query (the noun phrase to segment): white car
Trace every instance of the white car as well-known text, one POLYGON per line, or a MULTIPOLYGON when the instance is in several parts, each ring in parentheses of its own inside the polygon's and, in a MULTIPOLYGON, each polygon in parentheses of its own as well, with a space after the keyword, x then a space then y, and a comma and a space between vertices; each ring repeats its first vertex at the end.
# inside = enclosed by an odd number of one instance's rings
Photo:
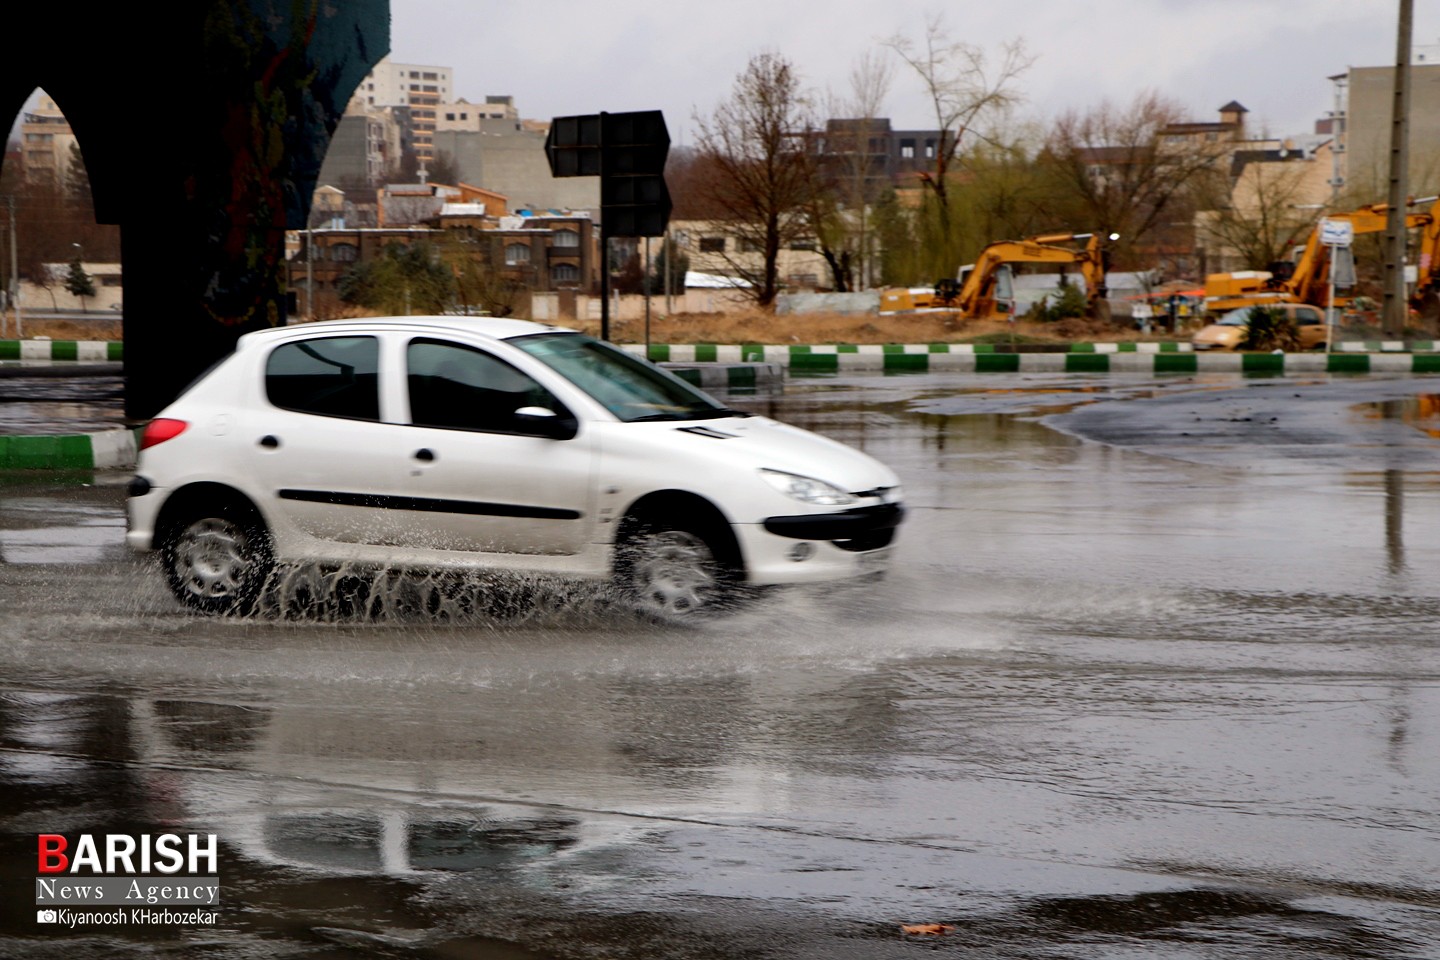
POLYGON ((745 586, 835 581, 881 572, 903 513, 898 479, 890 469, 855 449, 783 423, 729 409, 666 370, 575 331, 520 320, 409 317, 307 324, 254 332, 146 426, 128 504, 128 544, 139 551, 158 550, 171 589, 183 603, 204 612, 242 612, 253 606, 275 564, 362 565, 403 569, 484 568, 588 579, 615 578, 650 614, 678 620, 720 609, 745 586))

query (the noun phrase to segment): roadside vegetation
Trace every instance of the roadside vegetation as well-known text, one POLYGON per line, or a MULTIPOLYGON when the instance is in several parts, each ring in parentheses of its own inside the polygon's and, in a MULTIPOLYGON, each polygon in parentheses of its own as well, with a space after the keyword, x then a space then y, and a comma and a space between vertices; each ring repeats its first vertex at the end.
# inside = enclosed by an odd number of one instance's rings
POLYGON ((1240 349, 1261 351, 1278 350, 1288 351, 1298 349, 1300 341, 1299 333, 1292 319, 1284 310, 1260 306, 1250 309, 1247 319, 1246 335, 1239 344, 1240 349))

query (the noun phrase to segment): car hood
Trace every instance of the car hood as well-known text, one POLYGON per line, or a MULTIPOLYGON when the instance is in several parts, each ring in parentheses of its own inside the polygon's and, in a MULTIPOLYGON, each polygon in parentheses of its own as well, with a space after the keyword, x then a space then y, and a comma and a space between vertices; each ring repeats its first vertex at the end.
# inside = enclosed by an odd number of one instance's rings
POLYGON ((899 481, 893 471, 864 452, 809 431, 760 416, 705 420, 615 424, 609 433, 646 444, 662 445, 669 449, 730 467, 769 468, 823 480, 853 492, 898 485, 899 481))

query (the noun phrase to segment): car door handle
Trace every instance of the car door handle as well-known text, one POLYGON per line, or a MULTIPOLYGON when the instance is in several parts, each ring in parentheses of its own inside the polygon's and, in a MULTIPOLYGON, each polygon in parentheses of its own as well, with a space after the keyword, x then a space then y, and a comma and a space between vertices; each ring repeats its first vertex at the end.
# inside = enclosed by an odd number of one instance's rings
POLYGON ((433 462, 436 458, 436 454, 431 450, 427 448, 421 448, 413 454, 414 459, 424 462, 433 462))
POLYGON ((258 440, 258 445, 267 449, 276 449, 281 445, 279 438, 273 435, 266 435, 258 440))

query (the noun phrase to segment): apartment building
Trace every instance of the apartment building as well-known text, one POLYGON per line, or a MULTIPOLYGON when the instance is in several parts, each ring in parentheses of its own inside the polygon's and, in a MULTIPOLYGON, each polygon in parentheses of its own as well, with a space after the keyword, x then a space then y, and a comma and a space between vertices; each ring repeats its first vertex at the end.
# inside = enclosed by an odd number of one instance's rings
POLYGON ((449 102, 453 96, 453 69, 449 67, 398 63, 387 57, 381 60, 357 88, 354 99, 367 108, 392 108, 402 125, 405 142, 422 161, 429 161, 434 159, 434 135, 441 104, 449 102))
MULTIPOLYGON (((1382 200, 1387 185, 1395 70, 1393 66, 1353 67, 1334 79, 1343 86, 1346 103, 1342 120, 1344 160, 1343 175, 1347 186, 1353 194, 1374 195, 1376 200, 1382 200)), ((1440 192, 1440 46, 1417 48, 1410 69, 1409 178, 1412 191, 1440 192)))
POLYGON ((42 92, 34 109, 24 113, 20 128, 22 165, 27 178, 37 182, 47 180, 58 185, 66 183, 72 156, 72 150, 77 140, 69 124, 52 98, 42 92))

